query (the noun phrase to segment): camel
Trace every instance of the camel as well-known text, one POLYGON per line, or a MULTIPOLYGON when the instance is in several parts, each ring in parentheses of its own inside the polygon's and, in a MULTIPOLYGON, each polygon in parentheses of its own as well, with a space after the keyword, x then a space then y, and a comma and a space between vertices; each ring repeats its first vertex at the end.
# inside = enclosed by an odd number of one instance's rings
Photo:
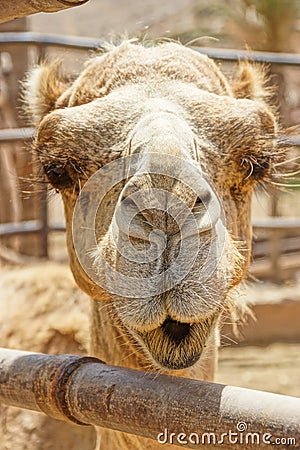
MULTIPOLYGON (((241 62, 234 78, 229 81, 211 59, 180 44, 171 42, 148 46, 133 42, 124 42, 118 46, 109 46, 102 54, 92 57, 75 81, 63 74, 59 63, 42 64, 31 71, 25 84, 25 100, 27 109, 37 127, 34 150, 52 187, 62 195, 65 211, 70 266, 78 286, 93 299, 91 318, 91 354, 110 364, 202 380, 213 380, 216 365, 220 323, 225 312, 234 310, 237 304, 232 293, 246 276, 251 256, 251 200, 256 184, 271 180, 279 153, 276 147, 277 122, 269 103, 263 69, 241 62), (106 190, 115 170, 124 174, 106 190), (86 231, 90 225, 94 239, 92 248, 86 231), (95 206, 94 201, 105 184, 101 202, 95 206), (167 273, 169 266, 177 269, 167 273), (106 169, 112 163, 113 170, 106 169)), ((98 430, 98 449, 160 449, 160 443, 110 430, 98 430)))

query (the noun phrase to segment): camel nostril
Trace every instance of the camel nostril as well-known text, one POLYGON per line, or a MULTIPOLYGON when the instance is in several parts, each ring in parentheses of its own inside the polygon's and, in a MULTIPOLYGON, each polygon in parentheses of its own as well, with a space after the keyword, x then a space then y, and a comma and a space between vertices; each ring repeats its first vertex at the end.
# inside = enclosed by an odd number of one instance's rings
POLYGON ((190 328, 190 324, 188 323, 179 322, 171 319, 169 316, 162 325, 162 328, 165 334, 172 340, 177 344, 178 344, 189 334, 190 328))

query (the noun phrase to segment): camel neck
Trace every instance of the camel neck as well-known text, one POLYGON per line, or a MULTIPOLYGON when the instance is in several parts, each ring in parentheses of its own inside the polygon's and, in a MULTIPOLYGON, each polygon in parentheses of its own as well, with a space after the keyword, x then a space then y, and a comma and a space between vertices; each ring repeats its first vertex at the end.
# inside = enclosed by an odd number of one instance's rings
MULTIPOLYGON (((116 317, 113 317, 111 303, 108 301, 98 301, 92 300, 91 311, 91 341, 90 345, 91 349, 91 354, 99 358, 107 364, 135 369, 153 370, 148 359, 140 348, 132 340, 127 333, 117 326, 117 322, 116 317)), ((128 448, 132 450, 142 450, 146 448, 149 450, 160 450, 162 445, 154 440, 108 429, 96 428, 97 438, 96 450, 116 450, 128 448)), ((216 363, 217 347, 217 328, 208 341, 200 361, 190 368, 165 373, 175 376, 206 380, 212 380, 216 363)), ((173 446, 167 444, 163 446, 165 450, 172 450, 173 446)))

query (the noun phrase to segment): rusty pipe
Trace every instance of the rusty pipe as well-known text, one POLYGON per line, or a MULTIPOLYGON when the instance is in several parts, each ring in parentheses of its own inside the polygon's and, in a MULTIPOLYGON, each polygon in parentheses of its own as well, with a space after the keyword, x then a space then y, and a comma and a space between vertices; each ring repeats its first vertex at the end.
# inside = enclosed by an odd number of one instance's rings
POLYGON ((6 22, 14 19, 33 14, 40 12, 54 12, 76 6, 84 5, 88 0, 24 0, 10 0, 8 1, 0 1, 0 23, 6 22))
POLYGON ((211 448, 212 439, 218 443, 223 439, 221 449, 267 449, 277 439, 276 449, 287 449, 286 439, 295 439, 288 448, 300 448, 300 399, 281 395, 189 379, 151 373, 107 365, 95 358, 72 355, 60 355, 54 356, 4 349, 0 349, 0 403, 42 412, 54 418, 77 423, 105 427, 162 441, 172 439, 173 444, 190 448, 211 448), (249 439, 259 443, 246 444, 246 435, 250 435, 249 439))

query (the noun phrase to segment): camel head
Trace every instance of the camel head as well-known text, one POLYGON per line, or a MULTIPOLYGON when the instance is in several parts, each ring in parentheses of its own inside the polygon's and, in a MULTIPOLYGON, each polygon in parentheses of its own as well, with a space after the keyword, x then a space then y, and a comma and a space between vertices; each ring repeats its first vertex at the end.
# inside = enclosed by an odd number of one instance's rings
POLYGON ((60 192, 64 201, 71 268, 78 285, 97 301, 111 304, 111 320, 130 337, 153 365, 161 369, 180 369, 193 365, 199 358, 229 301, 231 289, 245 277, 250 259, 251 235, 250 215, 252 194, 257 183, 271 177, 276 156, 275 141, 276 120, 265 102, 266 92, 263 87, 263 73, 248 64, 241 64, 235 80, 230 84, 210 59, 178 44, 170 43, 149 47, 126 42, 90 60, 76 79, 71 81, 62 75, 57 64, 43 65, 32 71, 26 83, 26 102, 37 124, 35 151, 52 186, 60 192))

